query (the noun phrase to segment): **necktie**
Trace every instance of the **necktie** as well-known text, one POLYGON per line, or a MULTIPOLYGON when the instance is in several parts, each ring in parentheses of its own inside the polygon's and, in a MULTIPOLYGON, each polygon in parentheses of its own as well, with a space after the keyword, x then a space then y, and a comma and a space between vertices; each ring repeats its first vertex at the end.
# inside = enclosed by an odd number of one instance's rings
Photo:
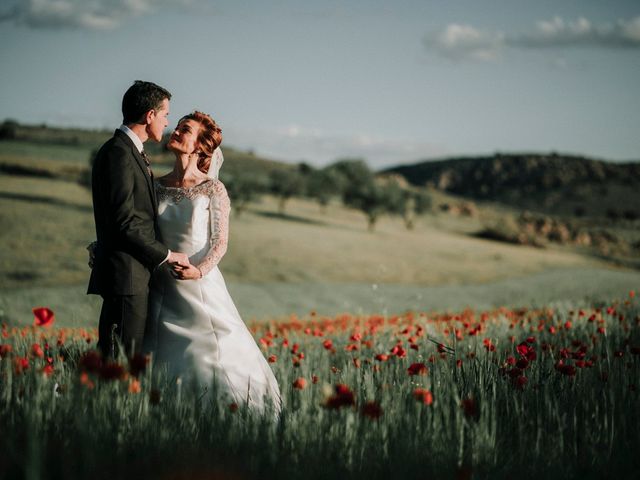
POLYGON ((140 152, 143 159, 145 163, 149 176, 153 179, 153 173, 150 167, 150 163, 147 155, 144 151, 140 152))

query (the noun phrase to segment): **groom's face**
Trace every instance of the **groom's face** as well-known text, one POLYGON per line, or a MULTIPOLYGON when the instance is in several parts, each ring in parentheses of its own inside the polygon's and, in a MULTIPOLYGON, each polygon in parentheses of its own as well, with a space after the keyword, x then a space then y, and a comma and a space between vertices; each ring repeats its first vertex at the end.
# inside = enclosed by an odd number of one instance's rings
POLYGON ((160 107, 152 111, 151 121, 147 126, 147 130, 149 138, 157 142, 161 141, 163 132, 168 125, 169 105, 169 99, 164 99, 160 107))

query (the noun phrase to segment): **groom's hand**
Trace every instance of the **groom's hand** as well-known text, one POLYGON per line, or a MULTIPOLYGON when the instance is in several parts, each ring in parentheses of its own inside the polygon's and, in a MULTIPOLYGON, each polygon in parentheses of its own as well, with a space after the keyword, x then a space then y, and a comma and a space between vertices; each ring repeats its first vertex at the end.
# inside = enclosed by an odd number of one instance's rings
POLYGON ((190 267, 190 262, 188 257, 186 254, 177 252, 171 252, 166 262, 173 266, 178 266, 184 268, 190 267))

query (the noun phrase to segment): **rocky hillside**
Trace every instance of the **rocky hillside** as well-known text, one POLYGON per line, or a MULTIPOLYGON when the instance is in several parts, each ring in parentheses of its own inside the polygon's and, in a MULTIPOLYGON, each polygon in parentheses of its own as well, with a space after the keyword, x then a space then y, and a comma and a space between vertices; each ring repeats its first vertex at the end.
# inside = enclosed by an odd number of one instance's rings
POLYGON ((489 157, 472 157, 430 161, 390 168, 384 172, 399 174, 406 178, 408 182, 418 186, 427 185, 455 194, 480 200, 495 201, 518 207, 550 213, 580 216, 603 216, 611 219, 624 218, 632 220, 640 218, 640 163, 615 163, 574 156, 553 154, 497 154, 489 157))

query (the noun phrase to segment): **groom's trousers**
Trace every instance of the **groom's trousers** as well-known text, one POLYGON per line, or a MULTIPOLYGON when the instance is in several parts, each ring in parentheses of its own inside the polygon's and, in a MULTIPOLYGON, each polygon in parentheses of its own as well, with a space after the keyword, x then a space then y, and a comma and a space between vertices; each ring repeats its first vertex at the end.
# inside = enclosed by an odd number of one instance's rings
POLYGON ((103 296, 103 303, 99 323, 99 339, 98 346, 105 358, 115 358, 118 354, 118 341, 129 357, 136 352, 142 352, 144 335, 148 306, 148 294, 142 295, 117 295, 103 296))

